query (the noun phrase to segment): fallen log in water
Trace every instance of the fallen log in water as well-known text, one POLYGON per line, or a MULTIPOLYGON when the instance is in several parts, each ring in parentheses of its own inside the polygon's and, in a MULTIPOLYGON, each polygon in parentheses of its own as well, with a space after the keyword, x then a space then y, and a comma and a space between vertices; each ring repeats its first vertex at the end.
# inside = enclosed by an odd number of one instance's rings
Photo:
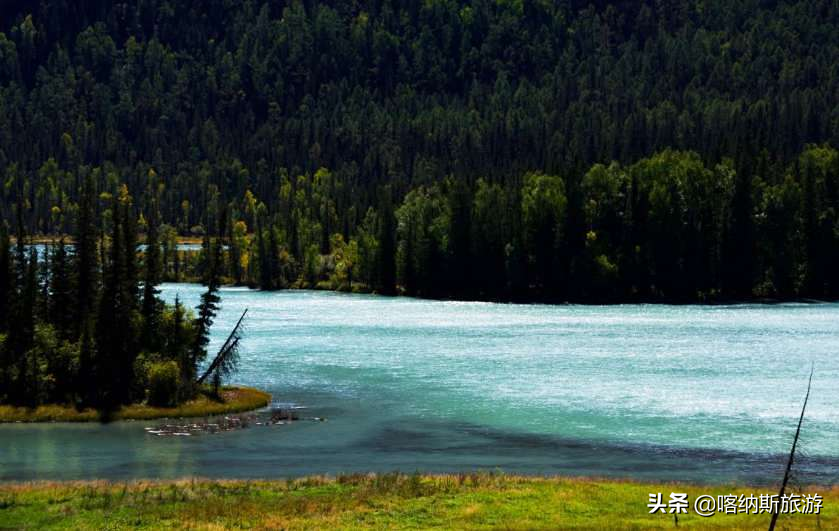
POLYGON ((270 405, 270 417, 273 422, 284 421, 293 421, 300 420, 302 412, 306 409, 304 406, 300 406, 290 403, 279 403, 275 402, 270 405))
POLYGON ((148 434, 158 436, 189 436, 205 434, 213 434, 239 430, 257 426, 277 426, 299 421, 322 421, 326 419, 319 417, 304 417, 301 412, 307 408, 285 404, 278 407, 272 407, 270 411, 237 415, 231 415, 215 418, 208 418, 201 421, 194 420, 184 423, 167 423, 146 427, 145 430, 148 434))
POLYGON ((167 423, 145 428, 146 432, 153 435, 166 436, 187 436, 206 433, 215 433, 243 429, 256 422, 256 416, 252 414, 244 415, 227 416, 211 420, 197 421, 181 424, 167 423))

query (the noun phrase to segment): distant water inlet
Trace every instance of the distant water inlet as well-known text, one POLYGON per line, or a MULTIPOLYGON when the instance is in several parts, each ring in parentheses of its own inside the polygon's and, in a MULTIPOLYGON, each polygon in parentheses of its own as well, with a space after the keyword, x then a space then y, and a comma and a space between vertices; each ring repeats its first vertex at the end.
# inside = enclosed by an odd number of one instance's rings
MULTIPOLYGON (((176 251, 189 252, 200 252, 202 249, 202 244, 198 243, 177 243, 175 247, 176 251)), ((53 244, 37 243, 35 244, 27 244, 26 248, 35 248, 39 258, 42 258, 48 251, 54 247, 53 244)), ((72 252, 75 248, 75 244, 71 243, 66 243, 65 246, 68 251, 72 252)), ((137 248, 140 251, 145 251, 147 245, 143 243, 138 245, 137 248)), ((226 244, 223 248, 227 248, 226 244)))
MULTIPOLYGON (((213 340, 218 347, 244 308, 250 308, 238 382, 270 391, 275 400, 298 406, 325 422, 294 422, 277 429, 235 429, 198 437, 162 437, 148 434, 155 422, 120 422, 107 425, 0 425, 0 479, 116 478, 201 476, 272 477, 388 470, 444 472, 483 469, 522 473, 592 475, 676 480, 769 482, 780 478, 800 409, 811 361, 816 370, 801 443, 805 455, 798 475, 804 483, 836 483, 839 472, 839 304, 696 306, 634 305, 600 306, 559 306, 450 302, 304 291, 264 292, 225 288, 213 340)), ((197 304, 201 286, 171 283, 163 287, 164 298, 197 304)))

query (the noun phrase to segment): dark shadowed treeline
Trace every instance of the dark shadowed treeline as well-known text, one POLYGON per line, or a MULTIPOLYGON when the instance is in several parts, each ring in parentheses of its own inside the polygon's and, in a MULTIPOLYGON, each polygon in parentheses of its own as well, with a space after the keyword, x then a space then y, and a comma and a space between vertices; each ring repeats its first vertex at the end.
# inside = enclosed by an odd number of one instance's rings
POLYGON ((228 241, 224 259, 230 281, 273 289, 299 285, 427 296, 527 300, 702 300, 726 298, 837 297, 837 156, 839 141, 839 11, 835 1, 652 1, 632 2, 456 1, 109 1, 5 1, 0 9, 0 213, 14 221, 19 203, 23 225, 32 234, 76 233, 83 217, 83 182, 92 182, 91 204, 102 215, 101 231, 112 231, 108 205, 123 183, 136 192, 137 230, 161 241, 161 277, 188 278, 202 275, 203 260, 184 262, 173 246, 177 236, 216 234, 228 241), (150 179, 161 184, 149 193, 150 179))
POLYGON ((155 240, 156 216, 152 216, 147 232, 147 252, 137 255, 137 210, 124 184, 114 197, 109 197, 101 214, 98 210, 91 177, 83 185, 74 246, 66 245, 63 237, 42 253, 29 244, 22 220, 24 209, 18 209, 14 244, 4 223, 0 223, 0 403, 33 406, 45 403, 70 403, 110 410, 125 404, 147 401, 151 405, 172 406, 193 397, 198 390, 195 374, 206 358, 209 333, 218 304, 216 263, 220 263, 218 244, 208 242, 203 256, 206 290, 194 320, 177 299, 172 307, 159 300, 157 287, 161 278, 159 253, 160 245, 155 240), (137 257, 144 257, 142 268, 137 257))
MULTIPOLYGON (((480 178, 470 185, 453 177, 412 189, 394 206, 386 189, 377 207, 366 211, 354 229, 341 224, 337 196, 346 184, 326 169, 296 178, 296 185, 283 178, 275 212, 248 191, 243 199, 221 206, 211 199, 209 210, 222 213, 222 221, 215 224, 227 245, 224 254, 228 281, 271 289, 300 287, 404 293, 426 297, 561 301, 614 301, 637 300, 703 301, 762 297, 788 299, 798 297, 829 298, 839 297, 839 154, 833 148, 812 146, 783 172, 746 180, 737 173, 729 159, 709 167, 693 152, 666 151, 627 166, 617 163, 593 165, 575 184, 564 177, 531 171, 504 185, 480 178)), ((201 256, 175 261, 174 238, 166 247, 168 280, 200 277, 201 256), (177 265, 181 276, 172 277, 177 265)))

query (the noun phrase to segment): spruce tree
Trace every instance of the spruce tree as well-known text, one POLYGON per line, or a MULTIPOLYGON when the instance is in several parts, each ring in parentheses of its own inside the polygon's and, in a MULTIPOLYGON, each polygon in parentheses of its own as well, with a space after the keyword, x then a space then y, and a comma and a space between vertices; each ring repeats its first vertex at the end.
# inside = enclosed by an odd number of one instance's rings
POLYGON ((14 301, 9 321, 9 331, 5 347, 6 369, 9 373, 8 378, 8 400, 13 403, 26 404, 31 388, 30 373, 27 355, 34 342, 35 310, 35 303, 37 296, 37 256, 32 256, 27 261, 22 208, 18 205, 17 211, 16 250, 14 282, 16 287, 14 301))
POLYGON ((172 312, 172 326, 167 335, 166 340, 166 352, 168 359, 175 360, 178 364, 180 371, 179 399, 191 396, 195 371, 193 368, 191 359, 192 349, 186 344, 185 329, 185 310, 180 300, 179 296, 176 295, 174 305, 172 312))
MULTIPOLYGON (((8 321, 13 287, 11 265, 11 246, 7 227, 4 221, 0 218, 0 334, 5 333, 8 329, 8 321)), ((0 367, 1 372, 3 367, 0 367)))
POLYGON ((41 391, 41 381, 39 376, 41 361, 40 357, 42 353, 33 348, 35 341, 35 327, 37 320, 39 292, 39 269, 38 253, 36 248, 30 247, 27 260, 25 277, 19 319, 16 325, 20 327, 25 343, 19 354, 19 390, 21 394, 19 401, 29 406, 34 406, 38 404, 42 396, 41 391))
POLYGON ((755 254, 754 227, 752 216, 752 184, 754 176, 744 173, 738 173, 735 179, 735 191, 732 199, 730 220, 725 228, 724 241, 724 252, 723 288, 726 293, 738 298, 744 298, 749 296, 754 282, 754 258, 755 254))
POLYGON ((471 273, 472 248, 471 237, 472 198, 470 189, 463 179, 456 179, 451 184, 448 196, 448 204, 450 216, 449 224, 448 247, 449 270, 447 275, 449 292, 461 297, 469 295, 472 291, 473 277, 471 273))
MULTIPOLYGON (((0 219, 0 334, 6 333, 9 329, 10 320, 16 305, 16 289, 17 285, 15 276, 12 269, 13 265, 10 239, 5 222, 0 219)), ((0 345, 0 401, 7 401, 11 390, 12 374, 12 368, 14 356, 10 343, 8 339, 0 345)))
POLYGON ((379 247, 377 258, 378 266, 378 277, 377 288, 381 294, 391 295, 396 292, 396 243, 395 239, 396 227, 390 188, 388 187, 383 191, 380 202, 378 235, 379 247))
POLYGON ((259 259, 259 280, 260 288, 264 290, 270 290, 274 289, 271 267, 271 261, 269 257, 269 247, 264 238, 264 227, 262 209, 258 208, 256 215, 256 226, 257 252, 259 259))
POLYGON ((75 287, 75 305, 69 310, 73 312, 73 323, 76 333, 80 334, 93 316, 98 290, 99 277, 98 236, 99 231, 96 208, 96 194, 93 176, 89 174, 85 177, 82 189, 75 237, 76 252, 74 257, 76 278, 75 287))
POLYGON ((184 369, 188 374, 188 379, 190 383, 194 382, 198 367, 206 360, 210 336, 210 330, 217 312, 220 299, 218 294, 219 288, 218 267, 221 262, 220 246, 217 240, 209 240, 207 247, 207 268, 203 281, 206 291, 202 294, 195 323, 196 337, 190 353, 189 361, 184 369))
POLYGON ((279 245, 275 228, 269 218, 269 222, 267 225, 269 233, 267 255, 268 253, 267 263, 269 274, 270 289, 277 289, 282 287, 282 283, 280 278, 279 257, 279 245))
POLYGON ((72 276, 70 270, 70 259, 63 236, 57 243, 52 253, 52 259, 50 265, 49 319, 54 325, 63 339, 71 339, 77 337, 72 319, 72 309, 75 305, 75 296, 72 284, 72 276))
POLYGON ((122 247, 120 251, 120 259, 123 275, 119 285, 120 291, 119 325, 122 332, 120 339, 119 379, 123 384, 120 395, 120 402, 127 403, 132 401, 144 391, 135 387, 134 365, 140 349, 139 335, 140 331, 136 317, 140 305, 139 294, 139 279, 137 261, 137 220, 136 213, 133 207, 133 200, 124 184, 118 196, 122 218, 121 225, 122 247))
POLYGON ((97 381, 96 374, 96 354, 95 337, 92 316, 89 316, 79 327, 80 331, 79 348, 79 368, 77 381, 75 383, 76 395, 80 403, 86 405, 97 403, 97 390, 95 386, 97 381))
POLYGON ((142 306, 143 326, 142 340, 145 347, 154 349, 158 343, 157 339, 160 320, 161 302, 158 296, 159 292, 158 286, 161 280, 160 259, 159 220, 158 202, 156 198, 151 200, 151 205, 147 216, 148 222, 144 263, 144 273, 142 306))
POLYGON ((137 229, 137 222, 132 199, 124 185, 120 195, 122 215, 122 246, 120 258, 124 269, 124 275, 121 286, 125 299, 127 310, 138 310, 140 305, 139 292, 139 273, 137 259, 138 238, 137 229))
POLYGON ((133 398, 134 362, 138 352, 134 329, 133 313, 137 306, 136 295, 137 282, 134 263, 136 259, 136 226, 133 222, 131 199, 123 187, 113 205, 113 222, 110 245, 110 259, 106 269, 97 322, 95 367, 99 406, 106 409, 128 402, 133 398))
POLYGON ((118 405, 120 401, 119 395, 124 383, 120 381, 119 362, 123 355, 120 336, 126 331, 120 329, 121 319, 120 314, 123 310, 121 287, 124 271, 121 266, 122 250, 121 225, 122 219, 119 204, 115 203, 112 210, 112 231, 110 241, 110 258, 104 267, 102 292, 99 302, 99 309, 96 321, 96 347, 93 364, 94 373, 93 384, 96 391, 95 402, 98 407, 109 408, 118 405))
POLYGON ((229 227, 228 225, 229 244, 227 256, 228 258, 228 272, 235 285, 242 285, 242 271, 241 264, 242 250, 240 247, 240 243, 235 231, 235 226, 232 217, 228 217, 229 227))

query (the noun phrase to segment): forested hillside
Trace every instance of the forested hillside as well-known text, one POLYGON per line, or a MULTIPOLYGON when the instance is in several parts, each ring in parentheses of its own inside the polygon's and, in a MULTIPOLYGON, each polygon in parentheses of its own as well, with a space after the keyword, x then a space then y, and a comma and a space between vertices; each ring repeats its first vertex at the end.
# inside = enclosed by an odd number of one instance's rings
POLYGON ((444 297, 526 300, 699 300, 759 297, 839 297, 839 26, 839 4, 833 0, 577 1, 514 0, 198 1, 12 0, 0 4, 0 212, 12 229, 19 218, 32 234, 78 233, 81 187, 88 180, 96 188, 96 223, 106 235, 122 183, 136 196, 132 207, 142 232, 159 217, 161 236, 214 234, 225 239, 228 279, 265 288, 315 286, 444 297))

